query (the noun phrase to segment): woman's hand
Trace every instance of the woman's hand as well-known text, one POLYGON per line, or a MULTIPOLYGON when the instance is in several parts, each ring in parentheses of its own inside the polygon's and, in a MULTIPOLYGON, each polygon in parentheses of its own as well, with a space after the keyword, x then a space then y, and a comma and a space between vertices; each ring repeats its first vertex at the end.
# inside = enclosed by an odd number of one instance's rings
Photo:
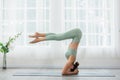
POLYGON ((74 72, 76 73, 74 74, 76 74, 80 73, 79 72, 78 68, 77 70, 76 68, 74 72))

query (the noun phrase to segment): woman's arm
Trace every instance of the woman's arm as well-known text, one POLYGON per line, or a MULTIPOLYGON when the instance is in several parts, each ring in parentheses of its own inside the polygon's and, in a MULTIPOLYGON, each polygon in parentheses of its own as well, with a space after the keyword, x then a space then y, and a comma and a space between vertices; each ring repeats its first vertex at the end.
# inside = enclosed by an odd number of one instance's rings
POLYGON ((78 74, 79 70, 78 72, 78 69, 77 69, 72 72, 70 70, 71 66, 73 66, 72 63, 74 62, 68 61, 64 67, 62 73, 62 75, 73 75, 78 74))
POLYGON ((73 65, 74 62, 76 58, 76 57, 72 55, 70 56, 69 56, 68 60, 64 67, 62 71, 62 75, 73 75, 78 74, 79 70, 78 72, 78 69, 77 69, 72 72, 70 70, 73 65))
POLYGON ((77 68, 76 70, 73 71, 75 72, 69 72, 71 71, 67 72, 66 76, 67 75, 77 75, 79 72, 77 68))

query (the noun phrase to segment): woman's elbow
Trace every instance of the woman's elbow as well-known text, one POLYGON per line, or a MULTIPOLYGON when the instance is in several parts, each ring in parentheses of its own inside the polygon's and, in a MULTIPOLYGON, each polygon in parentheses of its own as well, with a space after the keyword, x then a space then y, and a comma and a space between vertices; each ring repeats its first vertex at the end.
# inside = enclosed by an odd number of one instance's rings
POLYGON ((62 75, 67 75, 67 72, 66 71, 62 71, 62 75))
POLYGON ((67 75, 67 73, 63 72, 62 71, 62 75, 67 75))

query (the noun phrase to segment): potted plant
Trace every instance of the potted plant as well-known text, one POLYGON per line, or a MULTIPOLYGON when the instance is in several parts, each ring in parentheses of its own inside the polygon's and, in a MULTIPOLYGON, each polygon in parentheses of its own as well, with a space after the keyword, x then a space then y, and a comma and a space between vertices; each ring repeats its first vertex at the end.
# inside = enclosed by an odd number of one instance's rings
POLYGON ((6 56, 9 51, 10 47, 9 49, 10 44, 14 42, 16 39, 17 38, 22 34, 20 33, 19 33, 13 37, 9 37, 8 43, 7 41, 6 44, 5 44, 1 42, 0 43, 0 52, 3 53, 3 67, 1 68, 6 69, 7 67, 7 63, 6 56))

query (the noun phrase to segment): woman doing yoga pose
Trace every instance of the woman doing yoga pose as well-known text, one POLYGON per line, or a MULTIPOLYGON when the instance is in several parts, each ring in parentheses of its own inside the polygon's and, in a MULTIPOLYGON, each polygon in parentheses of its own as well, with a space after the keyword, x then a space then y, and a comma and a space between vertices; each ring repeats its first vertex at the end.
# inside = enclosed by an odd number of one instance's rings
POLYGON ((79 72, 77 68, 75 70, 71 71, 72 68, 75 68, 74 63, 76 59, 77 49, 81 39, 82 35, 82 33, 80 29, 78 28, 74 28, 76 29, 73 29, 64 33, 57 34, 53 33, 39 33, 37 32, 33 35, 31 35, 28 37, 35 38, 34 40, 30 42, 31 44, 43 41, 51 40, 55 40, 58 41, 68 39, 72 39, 72 41, 69 46, 67 52, 66 51, 65 55, 67 59, 67 61, 62 71, 62 75, 71 75, 78 74, 78 72, 79 72))

